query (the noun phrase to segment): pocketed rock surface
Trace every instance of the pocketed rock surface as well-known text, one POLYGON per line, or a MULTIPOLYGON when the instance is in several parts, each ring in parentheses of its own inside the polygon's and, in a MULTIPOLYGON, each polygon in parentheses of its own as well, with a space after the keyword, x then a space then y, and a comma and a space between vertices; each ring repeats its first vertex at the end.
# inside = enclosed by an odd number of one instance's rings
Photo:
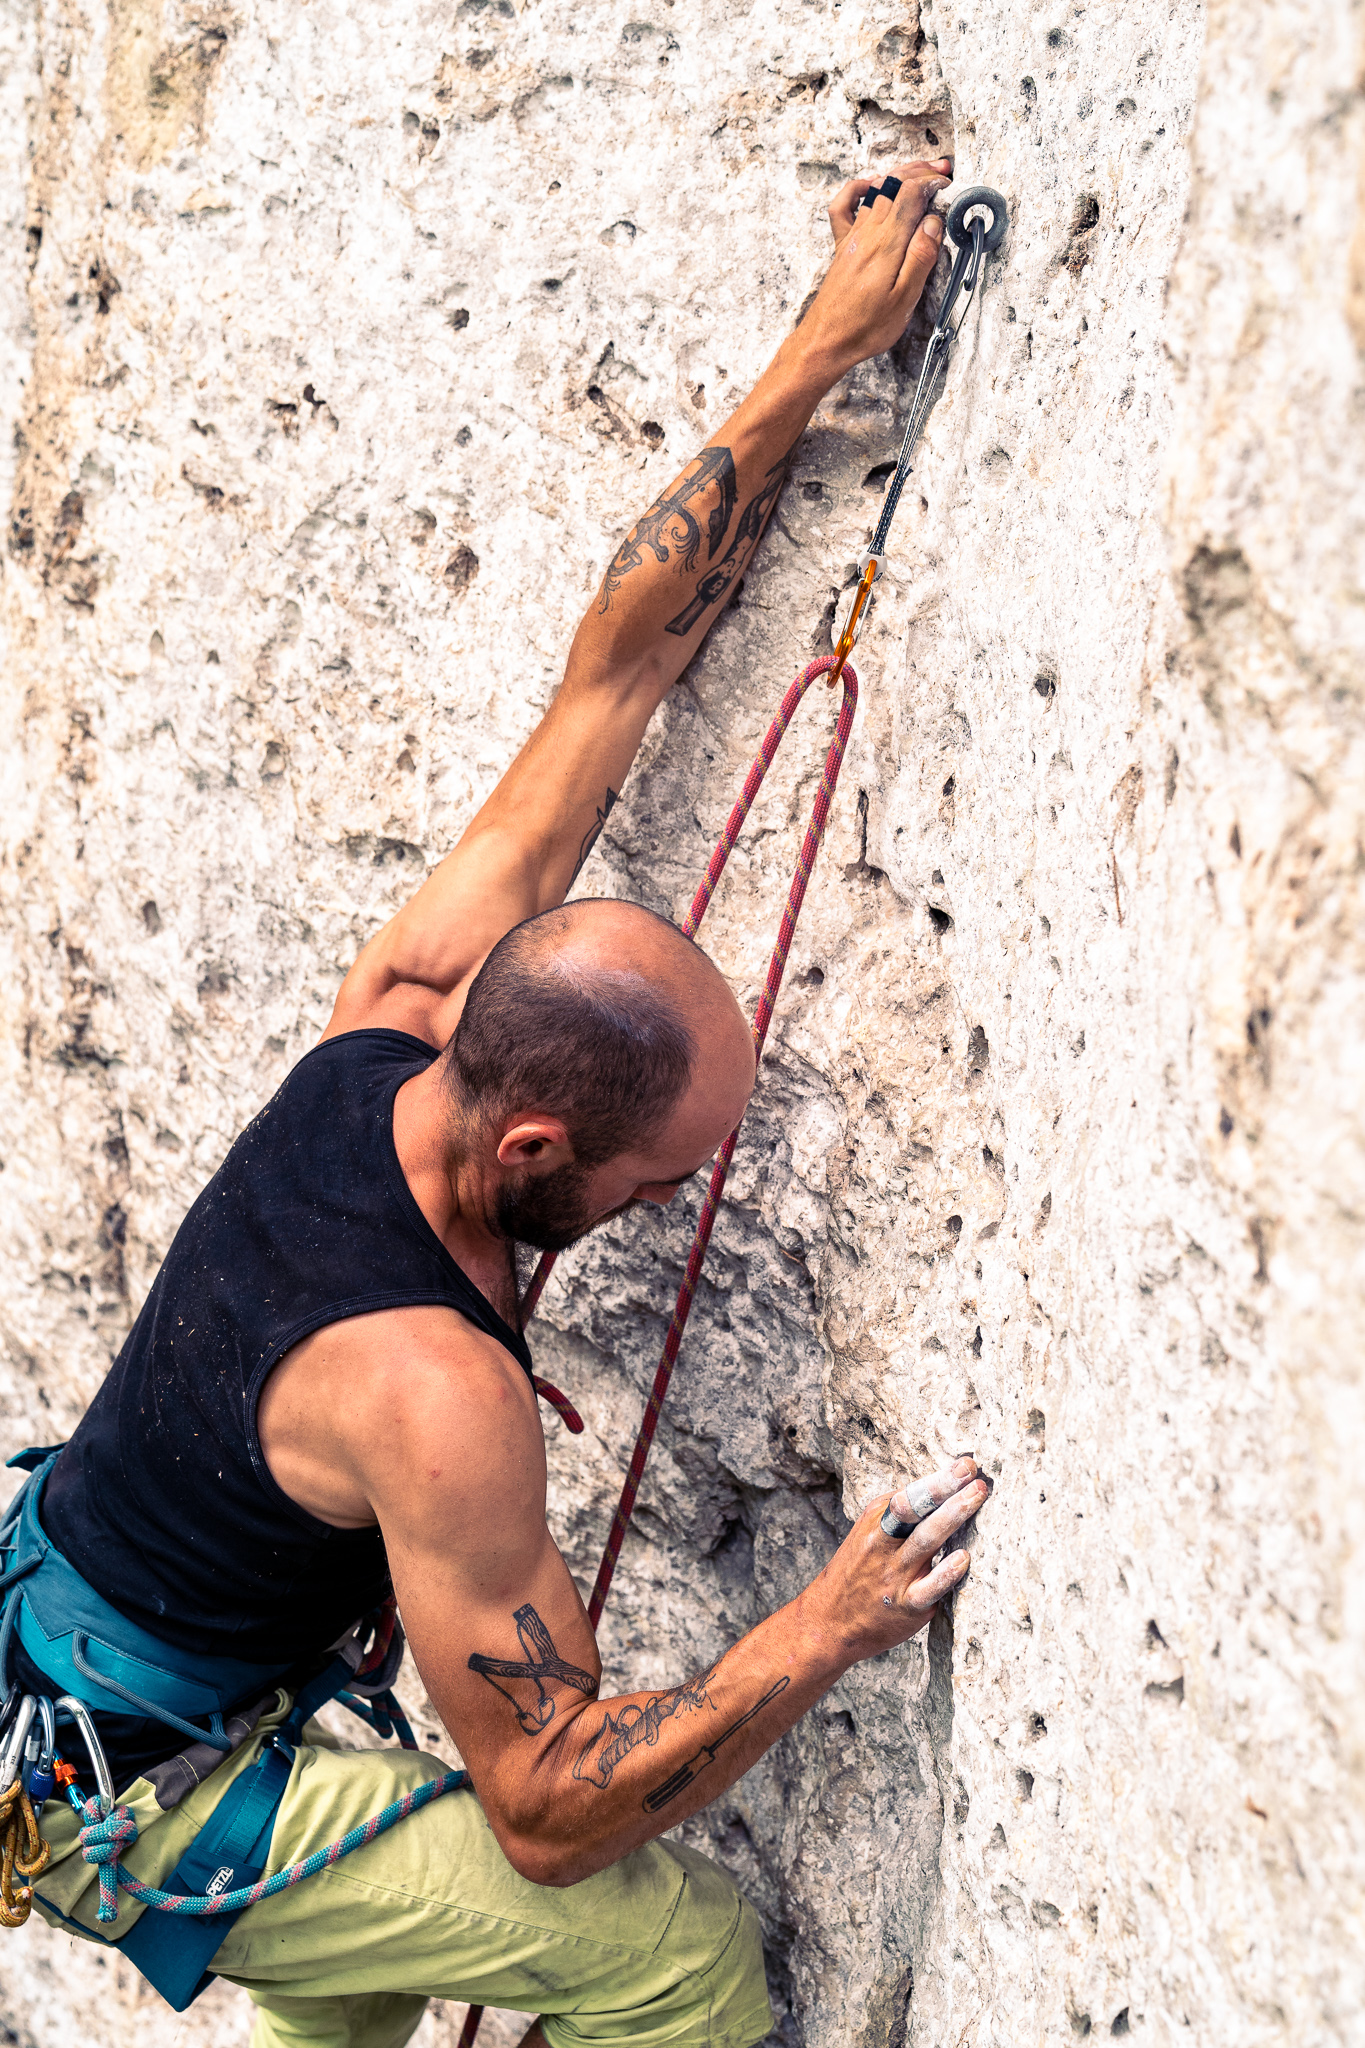
MULTIPOLYGON (((813 2048, 1023 2048, 1085 2037, 1306 2048, 1361 2040, 1362 1426, 1362 430, 1365 258, 1360 16, 1342 0, 1136 0, 1134 5, 756 5, 483 0, 402 8, 4 0, 0 89, 4 559, 0 1215, 6 1448, 64 1437, 101 1380, 183 1212, 242 1124, 316 1038, 354 953, 452 843, 551 697, 575 622, 626 525, 723 419, 796 314, 827 259, 823 206, 842 177, 926 149, 1008 194, 1013 218, 932 419, 857 661, 862 705, 764 1071, 602 1641, 609 1685, 676 1682, 816 1572, 863 1501, 966 1447, 996 1479, 965 1587, 924 1641, 856 1669, 758 1767, 683 1831, 735 1871, 765 1919, 780 2040, 813 2048)), ((851 376, 819 411, 743 592, 655 723, 581 886, 681 915, 783 685, 818 650, 868 535, 924 344, 921 321, 897 354, 851 376)), ((533 1334, 539 1367, 583 1408, 583 1439, 549 1419, 554 1531, 588 1583, 685 1256, 697 1195, 608 1229, 560 1263, 533 1334)), ((181 2023, 112 1960, 32 1925, 0 1952, 10 2040, 244 2044, 250 2008, 225 1986, 181 2023)), ((746 1003, 755 1002, 833 713, 819 690, 794 725, 703 933, 746 1003)), ((419 2038, 453 2044, 460 2010, 445 2007, 419 2038)))

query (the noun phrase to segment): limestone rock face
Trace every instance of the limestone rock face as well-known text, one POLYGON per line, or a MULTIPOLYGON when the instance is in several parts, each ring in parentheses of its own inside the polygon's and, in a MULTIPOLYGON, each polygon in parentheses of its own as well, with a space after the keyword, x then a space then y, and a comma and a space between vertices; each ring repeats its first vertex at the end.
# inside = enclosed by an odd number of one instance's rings
MULTIPOLYGON (((8 1446, 67 1433, 108 1366, 182 1213, 241 1125, 316 1037, 354 953, 450 845, 551 697, 575 622, 628 521, 725 418, 823 270, 826 202, 841 177, 927 147, 1008 194, 1013 218, 930 424, 858 660, 862 706, 749 1125, 602 1640, 610 1683, 676 1681, 818 1571, 861 1502, 967 1446, 996 1478, 965 1587, 923 1641, 855 1671, 687 1835, 735 1870, 765 1918, 781 2040, 814 2048, 988 2048, 1128 2034, 1155 2042, 1340 2045, 1361 2040, 1361 1463, 1362 1125, 1362 408, 1365 258, 1360 9, 1328 0, 1134 0, 1130 6, 633 0, 420 0, 404 10, 252 0, 5 0, 0 29, 0 367, 5 495, 1 1323, 8 1446)), ((582 885, 681 915, 783 685, 817 651, 868 535, 922 350, 923 324, 820 409, 743 592, 659 717, 582 885)), ((606 1231, 560 1263, 536 1324, 538 1361, 589 1419, 578 1441, 550 1421, 555 1532, 589 1581, 695 1220, 693 1196, 606 1231)), ((5 2022, 17 2042, 244 2044, 250 2010, 226 1987, 179 2023, 122 1966, 32 1925, 0 1952, 5 2022)), ((814 691, 789 737, 703 934, 746 1002, 757 995, 833 712, 814 691)), ((421 2037, 454 2041, 455 2007, 421 2037)))

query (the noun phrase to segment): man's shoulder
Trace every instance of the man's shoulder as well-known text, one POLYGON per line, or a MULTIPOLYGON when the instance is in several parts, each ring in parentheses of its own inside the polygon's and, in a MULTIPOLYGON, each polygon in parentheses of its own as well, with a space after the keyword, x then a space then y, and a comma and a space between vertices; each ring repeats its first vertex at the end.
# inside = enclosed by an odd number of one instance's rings
POLYGON ((366 1394, 353 1413, 351 1450, 383 1527, 413 1527, 414 1519, 453 1529, 495 1502, 544 1501, 545 1445, 536 1396, 528 1376, 502 1345, 451 1309, 417 1308, 388 1311, 367 1320, 381 1325, 370 1342, 366 1394))
POLYGON ((506 1346, 456 1309, 442 1305, 417 1305, 376 1311, 341 1327, 347 1333, 341 1340, 363 1372, 372 1399, 383 1405, 397 1420, 406 1419, 419 1426, 429 1421, 434 1405, 442 1421, 452 1414, 468 1414, 486 1404, 521 1412, 538 1427, 536 1397, 527 1373, 506 1346))
POLYGON ((503 1346, 450 1307, 427 1305, 379 1310, 330 1325, 295 1346, 267 1382, 257 1419, 263 1449, 274 1478, 297 1503, 328 1520, 366 1519, 366 1501, 384 1526, 435 1506, 433 1489, 454 1509, 516 1473, 543 1489, 544 1441, 534 1392, 524 1370, 503 1346))

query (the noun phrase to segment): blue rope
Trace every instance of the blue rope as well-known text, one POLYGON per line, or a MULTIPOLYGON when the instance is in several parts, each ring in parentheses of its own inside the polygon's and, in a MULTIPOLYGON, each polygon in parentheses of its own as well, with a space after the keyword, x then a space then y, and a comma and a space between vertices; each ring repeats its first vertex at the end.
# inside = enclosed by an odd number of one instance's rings
POLYGON ((100 1895, 97 1917, 103 1924, 117 1919, 119 1886, 144 1905, 160 1911, 198 1917, 238 1911, 296 1885, 377 1838, 406 1817, 449 1792, 469 1786, 469 1774, 463 1770, 444 1773, 417 1786, 325 1848, 255 1884, 218 1895, 171 1894, 142 1882, 124 1868, 120 1856, 138 1840, 137 1817, 124 1805, 102 1816, 97 1797, 83 1802, 72 1787, 68 1793, 72 1806, 85 1820, 79 1836, 83 1859, 98 1868, 100 1895))

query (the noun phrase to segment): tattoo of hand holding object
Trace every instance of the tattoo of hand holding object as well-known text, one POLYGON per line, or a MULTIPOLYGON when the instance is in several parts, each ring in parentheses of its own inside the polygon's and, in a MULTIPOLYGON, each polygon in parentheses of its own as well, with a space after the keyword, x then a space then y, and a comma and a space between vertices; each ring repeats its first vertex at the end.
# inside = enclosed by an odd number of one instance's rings
POLYGON ((714 487, 718 495, 707 521, 707 559, 713 558, 729 526, 737 498, 736 473, 730 449, 710 446, 694 457, 675 484, 650 507, 630 530, 605 572, 598 609, 600 615, 609 611, 619 585, 644 559, 643 549, 648 548, 661 566, 667 564, 671 551, 679 554, 685 572, 695 568, 702 544, 701 526, 688 506, 714 487))
POLYGON ((643 1708, 627 1702, 614 1717, 610 1712, 585 1746, 574 1764, 574 1777, 605 1789, 610 1783, 616 1767, 635 1747, 656 1744, 663 1721, 680 1712, 698 1711, 703 1707, 716 1708, 705 1687, 717 1668, 715 1664, 698 1677, 650 1699, 643 1708))

